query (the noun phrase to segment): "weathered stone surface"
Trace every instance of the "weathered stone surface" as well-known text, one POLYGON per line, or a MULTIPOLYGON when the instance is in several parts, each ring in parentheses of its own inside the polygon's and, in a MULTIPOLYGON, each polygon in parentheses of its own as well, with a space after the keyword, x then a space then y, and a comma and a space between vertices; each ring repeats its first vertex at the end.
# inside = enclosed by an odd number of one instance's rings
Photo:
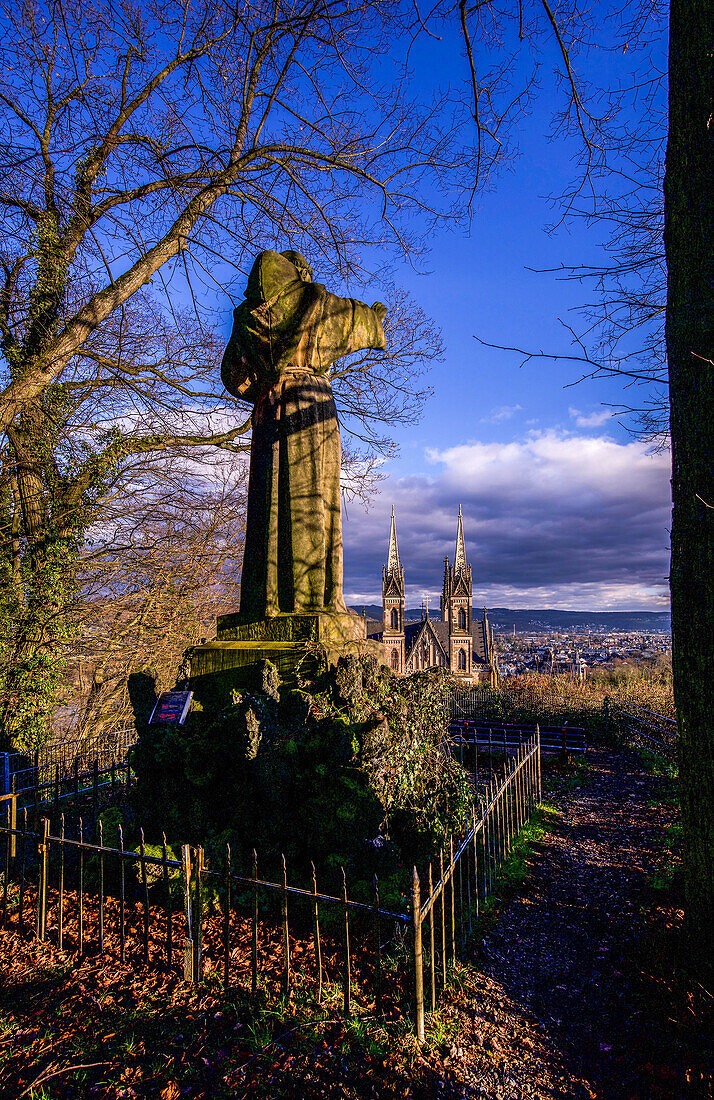
POLYGON ((259 689, 267 698, 272 700, 277 703, 279 699, 279 691, 280 679, 277 668, 271 661, 264 660, 259 667, 260 683, 259 689))
POLYGON ((220 616, 217 621, 217 641, 225 641, 288 643, 329 643, 366 639, 365 621, 359 616, 347 612, 341 613, 323 611, 298 614, 283 614, 256 622, 244 623, 240 613, 220 616))
POLYGON ((262 686, 255 692, 248 693, 241 698, 234 694, 234 701, 239 697, 238 711, 234 718, 239 739, 242 744, 242 753, 246 760, 256 760, 262 745, 274 742, 278 728, 278 706, 277 671, 272 663, 264 661, 258 673, 263 686, 267 683, 267 692, 262 686))
POLYGON ((311 669, 317 667, 317 659, 308 656, 304 645, 296 643, 274 642, 247 642, 217 641, 194 647, 191 663, 191 686, 198 701, 209 710, 219 710, 229 705, 235 692, 243 693, 261 690, 263 665, 266 661, 270 662, 280 680, 292 681, 301 662, 311 669))
POLYGON ((352 654, 341 657, 334 671, 334 689, 337 703, 352 708, 363 691, 363 677, 360 659, 352 654))
MULTIPOLYGON (((312 283, 312 270, 298 253, 265 251, 257 257, 249 277, 245 301, 235 310, 233 331, 222 363, 222 377, 228 391, 254 403, 246 534, 239 613, 218 617, 216 641, 193 648, 189 675, 197 698, 213 708, 222 706, 232 692, 254 690, 256 670, 269 660, 281 681, 293 682, 299 669, 307 673, 322 660, 333 666, 343 654, 370 655, 376 662, 385 660, 381 645, 367 640, 364 620, 346 611, 343 594, 340 480, 341 448, 337 415, 327 373, 332 363, 351 352, 368 347, 383 348, 385 307, 378 303, 371 307, 329 293, 324 286, 312 283)), ((258 743, 248 730, 246 741, 258 743)))
MULTIPOLYGON (((313 675, 322 662, 334 667, 346 655, 368 658, 374 667, 386 665, 386 649, 379 643, 357 636, 352 638, 338 632, 333 636, 329 635, 313 643, 289 642, 217 641, 194 647, 191 659, 191 686, 198 701, 213 710, 228 705, 234 692, 263 690, 263 674, 261 670, 267 661, 272 665, 281 683, 294 684, 297 674, 313 675)), ((357 618, 358 628, 361 621, 357 618)))
POLYGON ((245 300, 234 312, 234 328, 222 362, 222 378, 228 391, 254 403, 246 535, 241 588, 240 619, 252 625, 286 612, 326 610, 346 614, 343 593, 340 481, 341 447, 337 415, 327 372, 333 363, 354 350, 386 347, 382 322, 387 310, 380 302, 371 307, 352 299, 338 297, 312 281, 312 269, 298 253, 266 251, 257 256, 249 277, 245 300))

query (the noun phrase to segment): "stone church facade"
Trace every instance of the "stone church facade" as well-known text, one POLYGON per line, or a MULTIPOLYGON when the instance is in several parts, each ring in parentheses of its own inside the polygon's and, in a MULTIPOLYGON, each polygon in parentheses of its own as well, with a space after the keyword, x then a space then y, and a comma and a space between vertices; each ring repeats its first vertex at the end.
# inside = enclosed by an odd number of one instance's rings
POLYGON ((441 617, 439 621, 429 619, 428 608, 420 620, 405 621, 405 594, 404 569, 399 557, 394 509, 392 509, 391 525, 387 563, 383 568, 383 620, 381 624, 373 620, 368 625, 368 636, 383 643, 388 650, 389 663, 396 673, 406 675, 419 670, 440 667, 468 683, 497 677, 497 665, 492 632, 485 607, 482 619, 474 620, 472 610, 472 580, 471 567, 466 558, 462 513, 459 508, 455 556, 453 564, 446 557, 441 601, 441 617))

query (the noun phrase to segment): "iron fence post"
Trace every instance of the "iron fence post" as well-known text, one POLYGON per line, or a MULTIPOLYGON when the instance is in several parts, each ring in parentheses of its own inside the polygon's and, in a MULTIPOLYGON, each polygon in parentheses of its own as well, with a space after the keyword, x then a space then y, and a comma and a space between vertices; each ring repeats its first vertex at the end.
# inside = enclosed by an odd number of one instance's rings
POLYGON ((37 935, 41 942, 45 941, 47 920, 47 897, 49 842, 49 818, 42 818, 42 838, 39 848, 38 904, 37 935))
POLYGON ((542 786, 541 763, 541 742, 539 725, 536 725, 537 753, 537 774, 538 796, 538 802, 542 802, 542 786))
POLYGON ((422 939, 420 889, 419 876, 414 866, 412 877, 412 895, 414 959, 415 997, 415 1029, 418 1043, 424 1042, 425 1034, 424 1003, 422 939))
POLYGON ((182 845, 182 854, 183 873, 184 883, 184 908, 186 923, 186 930, 184 938, 184 979, 190 982, 194 981, 194 952, 193 941, 192 902, 192 854, 190 845, 182 845))
POLYGON ((203 906, 204 900, 203 893, 204 851, 203 847, 199 846, 196 851, 195 898, 194 925, 194 984, 201 984, 203 964, 202 958, 203 948, 203 906))

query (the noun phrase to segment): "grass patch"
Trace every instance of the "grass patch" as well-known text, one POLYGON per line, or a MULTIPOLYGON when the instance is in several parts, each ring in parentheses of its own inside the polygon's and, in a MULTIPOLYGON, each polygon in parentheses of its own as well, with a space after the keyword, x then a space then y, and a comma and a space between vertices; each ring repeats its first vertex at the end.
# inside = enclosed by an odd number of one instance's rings
POLYGON ((656 891, 668 892, 672 890, 676 876, 681 868, 682 834, 682 822, 676 819, 665 826, 663 834, 663 853, 659 865, 655 871, 648 879, 648 884, 650 888, 656 891))
POLYGON ((642 762, 644 770, 650 774, 672 779, 676 781, 678 778, 678 766, 677 762, 668 760, 639 745, 635 744, 634 747, 642 762))
POLYGON ((437 1007, 437 1012, 427 1012, 425 1022, 425 1051, 440 1055, 453 1045, 458 1036, 460 1021, 454 1014, 443 1008, 437 1007))
POLYGON ((497 892, 504 896, 510 896, 517 892, 529 878, 529 870, 528 861, 534 850, 536 844, 541 842, 549 826, 552 827, 559 815, 557 808, 548 803, 542 803, 536 809, 528 822, 521 830, 514 842, 510 855, 499 870, 497 880, 497 892))

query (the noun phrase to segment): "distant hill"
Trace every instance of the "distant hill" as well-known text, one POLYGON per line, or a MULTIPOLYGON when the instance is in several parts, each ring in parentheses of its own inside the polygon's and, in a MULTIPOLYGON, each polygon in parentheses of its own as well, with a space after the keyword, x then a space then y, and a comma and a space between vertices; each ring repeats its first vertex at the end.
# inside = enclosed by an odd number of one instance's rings
MULTIPOLYGON (((489 619, 494 629, 501 632, 512 631, 515 624, 516 632, 542 633, 584 631, 591 630, 628 632, 632 631, 669 633, 671 629, 671 616, 669 612, 625 611, 616 612, 574 611, 555 609, 513 609, 496 607, 488 609, 489 619)), ((382 620, 382 605, 366 605, 365 610, 368 617, 382 620)), ((421 609, 414 608, 405 610, 405 619, 416 620, 422 617, 421 609)), ((440 612, 430 609, 430 619, 440 619, 440 612)), ((361 615, 363 608, 357 606, 352 609, 361 615)), ((474 606, 474 615, 480 615, 480 610, 474 606)))

